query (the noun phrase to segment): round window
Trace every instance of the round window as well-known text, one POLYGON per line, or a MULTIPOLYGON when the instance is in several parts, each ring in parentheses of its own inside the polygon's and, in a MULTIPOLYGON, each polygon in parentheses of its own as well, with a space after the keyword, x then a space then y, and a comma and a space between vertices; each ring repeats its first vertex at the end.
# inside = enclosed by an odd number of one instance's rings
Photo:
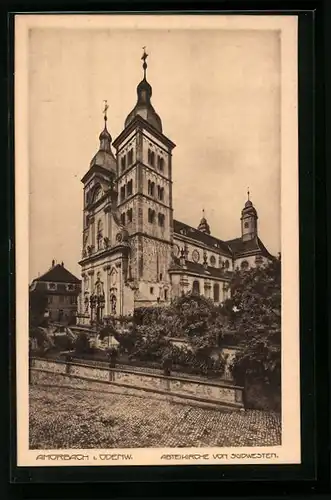
POLYGON ((200 256, 198 251, 196 250, 194 250, 192 254, 192 257, 193 261, 197 263, 198 261, 199 263, 200 256))
POLYGON ((242 261, 241 265, 241 269, 248 269, 249 265, 248 261, 244 260, 245 261, 242 261))

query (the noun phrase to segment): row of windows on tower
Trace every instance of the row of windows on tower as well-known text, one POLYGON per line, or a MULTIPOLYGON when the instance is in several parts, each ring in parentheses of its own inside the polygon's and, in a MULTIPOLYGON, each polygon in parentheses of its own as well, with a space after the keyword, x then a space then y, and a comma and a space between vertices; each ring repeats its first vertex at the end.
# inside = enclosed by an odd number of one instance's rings
MULTIPOLYGON (((155 222, 156 216, 156 211, 150 208, 148 210, 148 222, 152 224, 153 223, 155 222)), ((165 215, 160 213, 159 213, 157 218, 158 220, 158 224, 160 227, 164 227, 165 219, 165 215)))
POLYGON ((131 148, 127 154, 122 156, 121 159, 121 173, 123 173, 127 167, 131 166, 133 163, 133 149, 131 148))
POLYGON ((120 194, 120 200, 122 201, 127 197, 132 195, 133 191, 133 186, 132 181, 131 179, 128 183, 121 187, 120 194))
MULTIPOLYGON (((155 183, 149 180, 148 181, 148 194, 153 197, 155 196, 155 183)), ((157 188, 157 195, 159 200, 163 201, 164 199, 164 188, 158 185, 157 188)))
MULTIPOLYGON (((155 167, 156 160, 156 156, 154 152, 149 149, 148 150, 148 162, 151 166, 155 167)), ((157 156, 157 167, 162 173, 164 170, 164 160, 161 156, 157 156)))

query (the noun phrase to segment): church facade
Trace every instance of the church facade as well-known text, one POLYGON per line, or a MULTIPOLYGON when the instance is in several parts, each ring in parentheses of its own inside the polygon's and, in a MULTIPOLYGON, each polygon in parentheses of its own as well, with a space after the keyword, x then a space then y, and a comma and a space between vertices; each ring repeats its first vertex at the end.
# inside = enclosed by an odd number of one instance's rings
POLYGON ((247 268, 258 265, 273 258, 258 236, 258 215, 249 195, 241 214, 241 236, 229 241, 224 241, 211 235, 210 228, 204 214, 197 228, 175 219, 172 197, 172 162, 175 145, 163 132, 162 122, 151 103, 152 89, 146 78, 146 52, 143 58, 144 77, 137 87, 137 103, 126 119, 122 133, 113 141, 107 127, 107 105, 104 114, 105 126, 99 137, 100 146, 82 180, 84 194, 82 253, 80 264, 82 271, 82 291, 80 305, 79 322, 83 324, 103 323, 115 316, 125 316, 133 313, 135 308, 159 304, 167 304, 173 298, 189 292, 202 294, 219 304, 229 297, 229 285, 233 271, 237 268, 247 268))

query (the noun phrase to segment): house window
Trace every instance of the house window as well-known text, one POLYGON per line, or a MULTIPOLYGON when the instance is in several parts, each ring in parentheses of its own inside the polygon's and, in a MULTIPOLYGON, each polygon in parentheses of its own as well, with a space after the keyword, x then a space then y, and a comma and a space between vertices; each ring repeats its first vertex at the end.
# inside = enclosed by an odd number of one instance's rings
POLYGON ((151 151, 152 150, 148 149, 148 163, 151 164, 151 151))
POLYGON ((151 160, 150 162, 153 167, 155 166, 155 154, 152 150, 150 160, 151 160))
POLYGON ((200 285, 198 280, 194 280, 196 281, 193 281, 192 289, 192 293, 195 295, 199 295, 200 293, 200 285))
POLYGON ((123 173, 126 167, 126 156, 123 156, 121 159, 121 170, 123 173))
POLYGON ((160 227, 164 227, 164 224, 165 218, 164 214, 160 214, 159 212, 158 217, 158 223, 160 227))
POLYGON ((219 302, 220 291, 219 284, 215 283, 213 287, 213 294, 214 302, 219 302))
POLYGON ((148 211, 148 220, 150 223, 154 223, 155 219, 155 211, 149 208, 148 211))
POLYGON ((160 281, 162 281, 162 277, 163 277, 162 273, 160 273, 159 278, 160 281))
POLYGON ((132 208, 130 208, 127 212, 127 217, 128 223, 132 222, 133 214, 132 208))
POLYGON ((73 291, 75 287, 74 286, 73 284, 68 284, 67 287, 68 292, 69 291, 73 291))
POLYGON ((155 188, 155 183, 153 182, 151 182, 150 187, 150 195, 153 196, 154 196, 155 188))
POLYGON ((124 227, 125 225, 125 213, 122 213, 121 216, 121 223, 124 227))
POLYGON ((130 150, 128 154, 128 165, 131 165, 133 162, 133 149, 130 149, 130 150))
POLYGON ((241 269, 243 270, 248 269, 249 265, 248 261, 245 260, 241 262, 241 269))
POLYGON ((150 294, 153 295, 154 293, 154 288, 152 287, 150 287, 150 294))
POLYGON ((229 261, 227 260, 226 259, 224 264, 226 269, 229 269, 230 265, 229 261))
POLYGON ((122 202, 125 198, 125 186, 122 186, 120 192, 120 196, 122 202))
POLYGON ((49 297, 48 298, 48 304, 51 304, 53 301, 53 297, 51 296, 49 297))
POLYGON ((71 296, 70 299, 71 306, 72 305, 76 305, 77 303, 77 298, 75 296, 71 296))
POLYGON ((168 291, 166 288, 164 291, 164 300, 167 301, 168 299, 168 291))
POLYGON ((132 184, 132 180, 130 180, 127 185, 127 196, 131 196, 133 191, 132 184))
POLYGON ((57 285, 54 283, 48 283, 48 289, 51 290, 55 290, 57 289, 57 285))

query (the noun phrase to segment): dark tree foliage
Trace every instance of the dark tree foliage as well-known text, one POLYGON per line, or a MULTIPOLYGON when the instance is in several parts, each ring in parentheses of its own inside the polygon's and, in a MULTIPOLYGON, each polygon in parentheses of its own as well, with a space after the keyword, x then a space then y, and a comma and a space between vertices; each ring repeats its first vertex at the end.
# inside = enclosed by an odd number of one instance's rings
POLYGON ((29 292, 29 319, 30 325, 35 327, 41 325, 45 323, 44 315, 47 307, 48 300, 46 295, 42 292, 38 290, 34 290, 29 292))
POLYGON ((281 376, 281 261, 279 257, 265 266, 250 269, 246 271, 236 272, 232 280, 231 323, 237 337, 241 349, 235 357, 232 367, 232 371, 236 381, 241 384, 248 380, 257 380, 269 385, 274 389, 280 390, 281 376))

